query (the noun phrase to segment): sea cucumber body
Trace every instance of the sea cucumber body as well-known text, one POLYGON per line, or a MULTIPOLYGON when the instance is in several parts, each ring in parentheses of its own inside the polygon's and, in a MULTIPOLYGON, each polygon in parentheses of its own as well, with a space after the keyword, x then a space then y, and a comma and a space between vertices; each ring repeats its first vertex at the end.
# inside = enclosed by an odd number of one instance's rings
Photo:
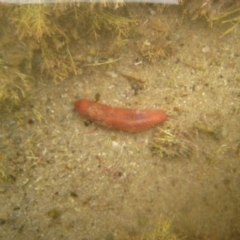
POLYGON ((145 130, 165 120, 167 116, 163 110, 139 110, 120 108, 116 108, 103 104, 97 103, 86 99, 82 99, 74 103, 77 110, 81 116, 94 122, 102 126, 113 129, 117 129, 129 132, 136 132, 145 130))

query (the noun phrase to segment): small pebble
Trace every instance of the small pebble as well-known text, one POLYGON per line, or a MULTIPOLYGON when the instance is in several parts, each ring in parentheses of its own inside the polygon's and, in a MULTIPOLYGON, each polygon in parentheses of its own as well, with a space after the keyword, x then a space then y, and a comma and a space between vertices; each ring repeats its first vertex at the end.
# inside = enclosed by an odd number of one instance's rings
POLYGON ((202 48, 202 52, 205 53, 209 52, 210 51, 210 47, 206 46, 202 48))

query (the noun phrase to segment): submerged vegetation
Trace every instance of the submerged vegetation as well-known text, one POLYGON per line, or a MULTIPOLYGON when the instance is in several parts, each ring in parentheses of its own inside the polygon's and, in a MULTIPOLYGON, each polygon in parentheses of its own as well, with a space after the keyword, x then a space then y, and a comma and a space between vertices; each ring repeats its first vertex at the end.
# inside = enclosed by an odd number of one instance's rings
POLYGON ((185 238, 181 238, 177 236, 177 235, 172 232, 172 224, 173 220, 169 219, 166 220, 162 218, 160 218, 154 230, 146 234, 139 239, 142 240, 180 240, 185 238))
POLYGON ((151 153, 160 157, 163 159, 173 160, 182 159, 195 159, 200 157, 208 162, 210 158, 211 159, 215 159, 219 157, 219 153, 223 150, 220 143, 224 141, 226 145, 227 140, 225 139, 222 127, 217 120, 216 120, 211 123, 205 123, 197 121, 193 123, 187 128, 184 129, 180 126, 171 125, 171 123, 165 124, 165 126, 157 129, 154 134, 153 139, 151 146, 151 153))
POLYGON ((87 56, 92 54, 91 50, 86 43, 87 38, 90 41, 99 39, 102 36, 107 35, 120 41, 122 36, 127 37, 132 20, 126 17, 121 16, 121 10, 113 10, 119 2, 115 4, 109 4, 104 7, 103 4, 47 4, 21 5, 1 4, 0 15, 2 30, 0 34, 0 72, 1 76, 0 83, 0 103, 1 105, 7 102, 9 107, 18 104, 21 98, 26 97, 26 91, 33 79, 37 79, 45 77, 53 79, 55 81, 64 80, 72 74, 76 75, 81 73, 81 66, 87 63, 87 56))
POLYGON ((235 31, 240 22, 240 2, 237 0, 205 0, 207 1, 198 0, 192 1, 186 0, 184 1, 183 1, 185 5, 184 11, 185 15, 187 12, 188 14, 192 20, 198 19, 199 17, 203 17, 207 19, 207 20, 210 24, 211 27, 215 26, 213 25, 224 26, 225 28, 221 36, 222 37, 230 33, 236 32, 235 31))
MULTIPOLYGON (((32 82, 34 84, 33 79, 52 79, 55 81, 62 81, 73 75, 78 75, 82 73, 82 67, 89 66, 97 66, 105 64, 113 64, 120 59, 121 47, 126 44, 126 39, 131 32, 131 37, 136 38, 135 45, 136 49, 145 61, 152 62, 156 62, 158 59, 167 57, 173 54, 173 47, 171 41, 168 41, 171 30, 167 20, 163 18, 159 21, 159 15, 164 7, 163 5, 155 8, 154 12, 149 20, 143 23, 137 24, 138 28, 132 29, 136 25, 137 19, 130 19, 128 9, 123 5, 123 1, 120 0, 113 3, 107 3, 103 1, 99 3, 82 3, 26 4, 18 5, 1 3, 0 8, 1 31, 0 36, 0 72, 1 76, 0 83, 0 105, 9 108, 19 103, 21 99, 27 96, 26 92, 32 82), (96 50, 92 45, 92 41, 98 41, 99 46, 101 44, 100 38, 105 38, 105 46, 101 48, 103 49, 108 45, 108 50, 96 50)), ((217 24, 229 26, 222 36, 234 31, 240 22, 240 3, 234 0, 208 1, 197 0, 193 1, 186 0, 181 2, 185 13, 189 15, 192 20, 201 17, 205 17, 212 26, 217 24)))
POLYGON ((179 129, 169 128, 165 127, 167 128, 158 128, 154 135, 154 139, 152 143, 151 150, 152 154, 160 156, 162 158, 170 158, 187 157, 191 156, 193 152, 193 142, 191 138, 190 140, 190 135, 187 131, 183 132, 182 133, 179 129))
POLYGON ((210 16, 209 20, 212 26, 215 23, 223 25, 228 25, 227 30, 225 30, 221 36, 222 37, 230 33, 235 32, 237 27, 239 26, 240 20, 240 2, 238 1, 228 7, 222 11, 219 11, 218 14, 214 15, 215 16, 210 16))

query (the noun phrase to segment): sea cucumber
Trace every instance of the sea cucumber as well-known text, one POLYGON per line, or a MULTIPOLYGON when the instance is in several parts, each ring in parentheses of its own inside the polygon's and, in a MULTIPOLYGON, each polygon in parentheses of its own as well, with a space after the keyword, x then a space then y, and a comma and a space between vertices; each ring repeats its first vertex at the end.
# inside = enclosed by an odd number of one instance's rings
POLYGON ((112 129, 116 129, 125 131, 130 132, 137 132, 145 130, 165 120, 167 116, 163 110, 140 110, 121 108, 117 108, 113 107, 103 104, 97 103, 93 101, 85 99, 82 99, 74 103, 75 107, 81 116, 98 124, 105 127, 112 129))

